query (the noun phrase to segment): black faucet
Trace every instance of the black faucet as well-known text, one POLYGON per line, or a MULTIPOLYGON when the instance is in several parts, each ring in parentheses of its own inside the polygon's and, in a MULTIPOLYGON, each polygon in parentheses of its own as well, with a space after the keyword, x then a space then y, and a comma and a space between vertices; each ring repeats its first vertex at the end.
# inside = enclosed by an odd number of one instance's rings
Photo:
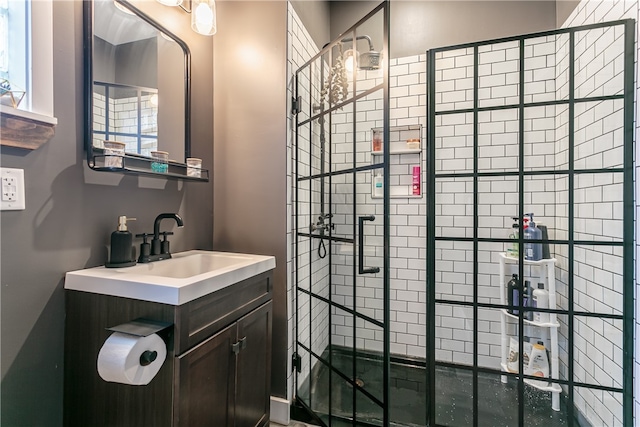
POLYGON ((180 228, 184 226, 183 220, 179 215, 172 213, 162 213, 155 218, 153 236, 150 246, 147 242, 148 233, 146 233, 135 235, 143 238, 143 242, 141 246, 140 254, 138 262, 145 263, 171 258, 169 242, 166 237, 173 234, 173 232, 160 232, 160 222, 164 219, 174 219, 180 228), (160 240, 160 235, 164 236, 161 242, 160 240))

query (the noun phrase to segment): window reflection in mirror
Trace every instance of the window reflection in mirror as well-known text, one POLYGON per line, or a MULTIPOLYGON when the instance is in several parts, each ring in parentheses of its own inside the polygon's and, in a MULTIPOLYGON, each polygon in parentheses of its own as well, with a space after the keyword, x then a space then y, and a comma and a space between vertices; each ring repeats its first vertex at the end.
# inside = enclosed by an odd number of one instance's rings
POLYGON ((125 143, 125 153, 150 156, 151 151, 168 151, 172 161, 185 163, 185 54, 180 45, 141 18, 117 8, 113 0, 94 0, 93 68, 93 126, 92 145, 96 148, 103 148, 104 141, 119 141, 125 143))

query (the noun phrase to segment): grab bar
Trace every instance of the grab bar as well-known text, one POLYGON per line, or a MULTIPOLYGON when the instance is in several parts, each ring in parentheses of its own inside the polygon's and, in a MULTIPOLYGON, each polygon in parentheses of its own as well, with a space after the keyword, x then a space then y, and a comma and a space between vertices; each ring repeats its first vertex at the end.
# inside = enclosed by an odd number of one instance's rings
POLYGON ((365 268, 363 265, 364 263, 364 234, 364 221, 374 221, 376 216, 370 215, 368 216, 361 216, 358 218, 359 224, 359 237, 358 235, 359 243, 358 248, 359 270, 359 274, 374 274, 380 272, 380 268, 378 267, 365 268))

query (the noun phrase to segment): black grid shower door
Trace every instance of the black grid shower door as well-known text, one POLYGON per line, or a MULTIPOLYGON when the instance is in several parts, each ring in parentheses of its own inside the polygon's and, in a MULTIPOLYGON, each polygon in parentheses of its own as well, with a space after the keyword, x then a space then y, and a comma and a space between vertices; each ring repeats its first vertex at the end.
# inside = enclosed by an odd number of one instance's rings
POLYGON ((429 50, 427 54, 428 130, 428 177, 427 315, 428 425, 490 425, 497 412, 512 425, 582 425, 584 419, 604 424, 633 425, 634 234, 634 182, 633 173, 635 21, 624 20, 429 50), (538 282, 550 293, 549 309, 524 304, 529 297, 521 287, 512 306, 508 304, 506 283, 512 275, 536 288, 538 282), (510 361, 507 356, 528 354, 530 343, 545 346, 550 372, 541 382, 522 356, 510 361), (444 401, 441 385, 445 374, 449 379, 470 378, 466 395, 444 401), (531 213, 547 230, 541 239, 525 240, 524 217, 531 213), (543 260, 525 259, 525 248, 538 243, 550 251, 543 260), (509 389, 515 405, 507 407, 490 404, 495 395, 509 389), (544 424, 534 421, 542 409, 551 411, 544 424))
POLYGON ((372 128, 383 128, 385 141, 389 135, 388 48, 388 2, 383 2, 339 38, 331 42, 296 72, 296 92, 294 101, 295 129, 294 164, 294 213, 295 351, 293 363, 296 374, 296 402, 316 417, 316 422, 325 425, 389 425, 389 226, 389 198, 372 191, 373 179, 379 174, 384 177, 383 195, 389 195, 389 149, 385 146, 381 156, 372 149, 372 128), (348 50, 369 52, 373 45, 380 50, 382 59, 380 68, 350 72, 344 68, 348 50), (365 369, 360 357, 364 351, 376 369, 365 385, 361 375, 365 369), (367 299, 369 293, 375 294, 383 303, 373 308, 367 299))

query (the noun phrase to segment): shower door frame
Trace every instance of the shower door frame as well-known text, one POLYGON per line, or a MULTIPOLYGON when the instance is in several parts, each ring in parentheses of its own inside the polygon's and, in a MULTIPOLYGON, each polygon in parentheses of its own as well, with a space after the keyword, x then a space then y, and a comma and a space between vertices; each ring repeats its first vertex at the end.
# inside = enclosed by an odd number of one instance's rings
MULTIPOLYGON (((567 316, 568 325, 567 380, 558 379, 550 381, 567 387, 568 426, 572 427, 575 421, 574 386, 622 394, 622 413, 624 426, 633 425, 634 301, 634 182, 633 160, 635 75, 635 19, 620 20, 433 49, 427 51, 427 109, 428 127, 427 170, 427 352, 428 399, 427 415, 428 425, 436 426, 435 378, 437 366, 449 366, 471 371, 473 375, 473 426, 478 426, 478 373, 505 375, 518 380, 518 425, 524 426, 524 378, 535 379, 535 377, 478 366, 478 309, 507 309, 503 305, 478 302, 478 243, 508 243, 513 241, 506 238, 478 238, 478 177, 519 177, 519 218, 524 216, 524 177, 554 173, 568 176, 568 240, 546 240, 550 244, 560 244, 568 246, 568 309, 549 311, 567 316), (623 100, 623 166, 615 168, 574 170, 574 107, 577 102, 617 100, 623 100), (624 25, 624 73, 622 94, 582 98, 575 98, 575 32, 604 28, 624 25), (621 241, 594 241, 574 240, 574 176, 583 173, 600 173, 623 174, 623 237, 621 241), (603 245, 622 248, 623 266, 623 302, 621 315, 574 311, 574 249, 575 245, 603 245), (622 388, 577 382, 574 377, 574 315, 621 321, 623 351, 622 388), (569 34, 569 99, 533 103, 524 101, 524 44, 527 39, 569 34), (568 170, 524 171, 524 106, 567 105, 569 113, 568 129, 568 170), (478 78, 479 55, 478 48, 482 46, 515 41, 519 42, 519 94, 518 104, 495 107, 478 107, 478 78), (515 172, 478 172, 478 112, 517 107, 519 114, 518 146, 519 170, 515 172), (474 64, 473 89, 473 108, 436 111, 436 53, 460 49, 473 49, 474 64), (470 113, 474 115, 473 128, 473 173, 436 173, 436 116, 453 113, 470 113), (436 179, 441 178, 461 178, 473 178, 473 237, 436 237, 436 179), (465 302, 436 298, 436 245, 438 241, 468 242, 473 244, 473 302, 465 302), (436 304, 448 304, 469 307, 473 309, 473 365, 463 365, 436 360, 436 304)), ((524 264, 523 259, 524 240, 521 220, 518 242, 519 250, 519 277, 523 277, 524 264)), ((523 310, 519 310, 518 331, 524 331, 523 310)), ((523 351, 523 333, 519 333, 519 352, 523 351)), ((522 358, 520 358, 520 372, 522 372, 522 358)))
MULTIPOLYGON (((352 407, 353 425, 364 425, 357 420, 356 407, 356 395, 358 391, 382 408, 383 425, 389 425, 390 344, 390 279, 389 274, 390 234, 389 215, 390 209, 389 184, 390 144, 384 144, 383 149, 382 162, 358 167, 355 154, 356 136, 356 102, 382 89, 383 96, 383 133, 385 141, 389 141, 390 118, 389 99, 389 1, 385 0, 373 9, 364 17, 328 44, 295 72, 295 96, 294 101, 295 131, 294 150, 296 159, 293 170, 294 199, 294 225, 293 236, 294 254, 295 344, 292 365, 295 372, 295 401, 322 425, 327 425, 313 412, 311 403, 305 401, 298 396, 300 385, 300 348, 308 354, 310 359, 314 358, 352 387, 353 393, 352 407), (299 76, 301 71, 325 55, 331 55, 335 46, 352 33, 354 41, 359 26, 381 11, 383 15, 383 39, 381 67, 383 74, 382 83, 357 94, 357 79, 353 77, 353 90, 355 94, 345 101, 333 105, 317 114, 312 114, 306 119, 301 121, 298 114, 302 100, 299 89, 300 81, 299 76), (360 318, 383 329, 383 389, 382 400, 378 399, 355 380, 333 366, 331 350, 326 359, 301 343, 298 334, 300 330, 299 307, 298 296, 300 292, 307 294, 310 299, 315 298, 327 304, 330 310, 328 348, 331 349, 331 309, 336 308, 352 315, 354 336, 351 351, 355 376, 356 336, 356 324, 355 319, 360 318), (368 171, 372 172, 382 169, 384 178, 383 217, 383 265, 381 271, 383 278, 383 322, 358 312, 355 300, 357 294, 356 275, 366 273, 357 259, 358 253, 362 254, 363 248, 356 248, 357 237, 362 238, 357 232, 356 207, 356 174, 368 171), (300 176, 299 169, 300 150, 299 145, 299 128, 325 115, 328 119, 329 135, 327 146, 331 148, 331 112, 353 104, 353 168, 336 171, 331 170, 308 176, 300 176), (311 241, 324 239, 328 242, 329 274, 331 278, 331 246, 334 243, 353 243, 353 309, 332 301, 331 279, 329 281, 329 294, 328 298, 298 286, 300 282, 298 264, 300 257, 298 236, 309 237, 311 241), (331 227, 328 228, 328 235, 318 236, 301 231, 309 224, 300 224, 299 217, 300 190, 299 183, 303 181, 328 178, 329 213, 332 207, 331 196, 332 192, 331 178, 339 174, 353 174, 353 239, 349 239, 333 236, 331 227)), ((332 407, 332 391, 331 382, 334 375, 329 375, 329 427, 333 416, 332 407)), ((313 321, 311 304, 309 310, 310 323, 313 321)), ((331 149, 329 148, 329 164, 331 169, 331 149)), ((313 372, 310 366, 309 379, 313 372)), ((313 111, 312 106, 308 105, 309 111, 313 111)), ((359 217, 361 224, 364 217, 359 217)))

